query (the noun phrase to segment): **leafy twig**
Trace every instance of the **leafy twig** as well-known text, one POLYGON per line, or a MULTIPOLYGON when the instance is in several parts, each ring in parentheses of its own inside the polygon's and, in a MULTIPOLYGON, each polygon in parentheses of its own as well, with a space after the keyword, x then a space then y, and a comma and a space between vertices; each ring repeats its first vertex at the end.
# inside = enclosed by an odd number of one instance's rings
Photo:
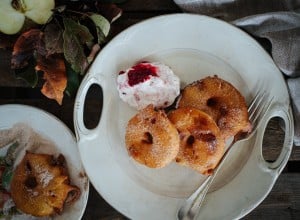
POLYGON ((79 1, 74 4, 67 1, 56 1, 56 3, 62 3, 53 10, 53 14, 46 24, 37 29, 31 29, 21 33, 14 45, 11 66, 15 71, 17 75, 25 80, 34 88, 37 84, 39 75, 34 71, 43 71, 43 76, 44 84, 41 91, 47 97, 55 100, 61 105, 64 94, 71 95, 75 94, 80 82, 80 76, 84 75, 87 68, 93 60, 96 54, 100 49, 100 45, 106 42, 106 39, 109 34, 111 23, 122 14, 122 10, 113 4, 103 4, 96 0, 94 1, 79 1))

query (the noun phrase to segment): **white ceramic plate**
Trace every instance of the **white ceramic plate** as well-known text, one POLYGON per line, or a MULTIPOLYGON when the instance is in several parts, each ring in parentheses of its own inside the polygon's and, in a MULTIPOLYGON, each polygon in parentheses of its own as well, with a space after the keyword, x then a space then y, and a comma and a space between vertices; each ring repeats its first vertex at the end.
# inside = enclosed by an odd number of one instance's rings
POLYGON ((178 209, 186 197, 191 194, 204 179, 203 176, 189 169, 173 163, 163 169, 152 169, 139 165, 129 157, 125 149, 124 138, 126 123, 137 112, 119 99, 116 87, 116 78, 119 71, 127 68, 139 61, 159 61, 169 65, 180 78, 182 87, 189 83, 207 76, 216 74, 220 77, 232 83, 245 97, 248 103, 257 91, 263 89, 268 91, 274 98, 270 109, 263 120, 258 131, 249 142, 240 143, 231 154, 215 181, 199 216, 202 219, 232 219, 242 217, 256 207, 268 194, 288 159, 292 148, 293 124, 287 89, 280 72, 266 52, 261 48, 259 44, 242 31, 222 21, 203 16, 186 14, 176 14, 152 18, 128 28, 112 40, 99 54, 84 79, 78 91, 74 113, 74 123, 80 154, 87 173, 94 186, 104 199, 123 214, 133 219, 175 219, 178 209), (263 134, 269 120, 276 116, 280 117, 285 121, 286 133, 283 151, 274 163, 269 163, 265 161, 261 153, 263 134), (92 84, 99 84, 103 91, 103 106, 101 118, 97 127, 91 130, 85 127, 83 121, 83 109, 86 93, 92 84))
POLYGON ((89 188, 89 182, 82 165, 75 138, 71 131, 56 117, 44 111, 33 107, 22 105, 0 105, 0 129, 9 129, 18 123, 23 123, 29 125, 33 130, 44 138, 53 142, 59 152, 63 154, 66 160, 72 183, 78 186, 81 190, 81 196, 75 203, 65 208, 62 214, 55 217, 54 220, 71 219, 81 219, 87 203, 89 188))

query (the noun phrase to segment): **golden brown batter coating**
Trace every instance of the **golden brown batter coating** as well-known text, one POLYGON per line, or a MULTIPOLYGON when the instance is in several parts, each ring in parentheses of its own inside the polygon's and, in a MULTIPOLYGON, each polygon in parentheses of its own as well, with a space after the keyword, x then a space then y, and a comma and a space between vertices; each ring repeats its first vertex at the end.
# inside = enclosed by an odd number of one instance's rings
POLYGON ((174 124, 178 131, 180 139, 180 149, 178 154, 176 158, 176 162, 183 165, 190 167, 205 175, 210 174, 215 167, 218 163, 223 154, 225 144, 224 140, 221 136, 220 131, 218 127, 212 118, 207 114, 195 108, 187 107, 183 107, 170 112, 168 116, 171 122, 174 124))
POLYGON ((53 155, 43 154, 38 154, 26 152, 25 156, 15 169, 11 184, 11 196, 18 209, 27 214, 40 217, 45 216, 50 216, 61 213, 65 204, 66 203, 70 203, 79 198, 80 190, 77 186, 71 186, 64 158, 61 154, 57 159, 53 155))
POLYGON ((179 139, 177 130, 174 126, 169 120, 167 116, 163 110, 155 110, 152 104, 147 106, 147 107, 139 111, 134 117, 129 120, 126 130, 125 140, 127 149, 130 156, 138 162, 152 168, 160 168, 165 166, 174 160, 179 150, 179 139))
POLYGON ((196 108, 201 110, 207 113, 213 118, 220 129, 223 136, 226 139, 235 135, 240 132, 250 132, 251 126, 248 117, 247 105, 244 98, 237 89, 228 82, 215 76, 213 77, 207 77, 201 80, 195 82, 185 87, 182 93, 178 103, 178 108, 187 106, 196 108))

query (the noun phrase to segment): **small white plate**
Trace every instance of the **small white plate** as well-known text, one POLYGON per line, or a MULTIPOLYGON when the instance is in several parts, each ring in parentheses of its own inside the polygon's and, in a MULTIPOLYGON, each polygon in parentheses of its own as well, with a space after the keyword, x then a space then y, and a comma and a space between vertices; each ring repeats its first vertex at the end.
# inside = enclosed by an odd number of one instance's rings
POLYGON ((139 165, 128 156, 125 147, 124 135, 127 122, 137 112, 118 98, 116 79, 120 70, 124 70, 140 61, 159 61, 169 65, 181 80, 182 87, 189 83, 209 75, 216 75, 232 83, 245 97, 248 104, 259 88, 269 92, 274 98, 270 109, 263 120, 258 131, 250 141, 241 143, 231 153, 229 158, 217 177, 201 211, 199 218, 204 219, 230 219, 239 218, 245 215, 255 208, 266 196, 271 189, 281 171, 287 162, 292 148, 293 124, 287 88, 280 72, 267 53, 263 50, 259 44, 245 33, 225 22, 205 16, 186 14, 174 14, 153 18, 132 26, 113 39, 99 54, 86 75, 78 91, 74 112, 74 123, 80 154, 89 178, 97 190, 105 200, 118 210, 131 219, 176 219, 177 211, 185 198, 195 190, 203 180, 203 176, 187 168, 178 165, 174 163, 162 169, 152 169, 139 165), (283 151, 274 163, 269 163, 264 160, 261 152, 264 131, 268 122, 273 117, 280 117, 285 121, 286 133, 283 151), (87 91, 93 83, 100 85, 103 91, 103 105, 100 122, 96 128, 90 130, 85 127, 83 121, 84 102, 87 91))
POLYGON ((42 110, 33 107, 22 105, 8 104, 10 105, 0 105, 0 129, 9 129, 18 123, 24 123, 33 129, 37 133, 47 140, 51 141, 56 147, 56 152, 63 154, 66 160, 70 176, 71 183, 77 186, 81 189, 81 194, 79 199, 73 204, 69 206, 66 206, 61 215, 57 215, 54 219, 56 220, 71 219, 81 219, 87 203, 89 190, 89 181, 82 165, 75 138, 72 132, 56 117, 42 110))

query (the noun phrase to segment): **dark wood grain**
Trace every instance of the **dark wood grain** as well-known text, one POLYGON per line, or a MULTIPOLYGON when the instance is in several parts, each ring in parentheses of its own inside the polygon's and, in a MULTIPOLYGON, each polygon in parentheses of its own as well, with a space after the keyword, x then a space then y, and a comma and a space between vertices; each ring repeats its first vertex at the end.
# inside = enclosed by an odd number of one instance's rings
POLYGON ((126 3, 122 4, 120 4, 120 7, 126 12, 147 12, 151 11, 157 13, 167 12, 172 13, 180 10, 176 4, 171 0, 142 0, 144 1, 136 0, 128 0, 126 3))
POLYGON ((300 213, 300 177, 299 173, 283 173, 278 179, 271 192, 261 204, 243 219, 257 219, 255 220, 262 219, 260 220, 269 219, 295 219, 293 220, 299 219, 300 213))
MULTIPOLYGON (((300 147, 294 147, 288 163, 270 193, 263 202, 250 213, 242 219, 293 219, 300 219, 300 147)), ((55 102, 44 97, 40 92, 40 85, 36 88, 31 88, 23 81, 15 78, 13 71, 10 68, 10 61, 11 51, 0 49, 0 105, 5 104, 23 104, 37 107, 53 114, 61 120, 74 132, 73 117, 74 97, 65 97, 61 106, 55 102)), ((121 18, 113 23, 108 41, 122 31, 132 25, 154 16, 181 12, 172 0, 129 0, 125 3, 120 5, 123 10, 123 14, 121 18)), ((112 207, 101 197, 91 185, 88 203, 83 218, 85 220, 104 219, 110 219, 121 220, 128 219, 112 207)), ((270 121, 264 137, 263 146, 263 152, 264 158, 268 161, 274 161, 277 157, 282 147, 284 136, 284 132, 281 127, 280 120, 274 119, 270 121)), ((85 114, 85 122, 87 127, 95 127, 100 114, 101 104, 100 95, 92 90, 86 101, 85 114)))

